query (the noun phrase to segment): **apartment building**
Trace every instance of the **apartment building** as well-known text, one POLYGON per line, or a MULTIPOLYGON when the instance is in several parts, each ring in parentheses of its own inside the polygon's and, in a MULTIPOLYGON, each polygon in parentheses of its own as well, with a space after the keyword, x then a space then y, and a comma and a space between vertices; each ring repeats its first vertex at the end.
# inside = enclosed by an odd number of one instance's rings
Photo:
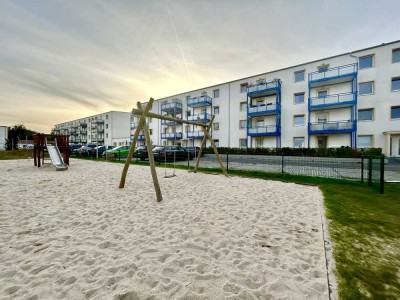
POLYGON ((69 135, 69 141, 73 144, 86 144, 109 145, 116 146, 125 145, 130 143, 130 134, 131 114, 127 112, 110 111, 108 112, 83 118, 58 124, 57 123, 51 131, 55 134, 69 135))
POLYGON ((0 150, 6 150, 6 141, 8 137, 8 127, 6 126, 0 126, 0 150))
MULTIPOLYGON (((381 147, 387 156, 400 156, 400 40, 286 68, 175 95, 156 100, 153 105, 151 112, 197 122, 209 122, 212 115, 216 115, 211 131, 212 136, 218 147, 336 147, 347 146, 355 148, 374 147, 381 147)), ((148 118, 153 144, 162 144, 199 145, 204 136, 201 127, 148 118)), ((138 116, 131 116, 131 137, 137 124, 138 116)), ((144 144, 144 136, 140 135, 139 143, 144 144)))

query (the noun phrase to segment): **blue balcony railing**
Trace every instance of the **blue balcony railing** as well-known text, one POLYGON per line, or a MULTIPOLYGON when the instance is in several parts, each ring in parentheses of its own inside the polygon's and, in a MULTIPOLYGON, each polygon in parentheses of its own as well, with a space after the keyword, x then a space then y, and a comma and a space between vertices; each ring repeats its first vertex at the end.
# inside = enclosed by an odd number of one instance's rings
POLYGON ((94 123, 99 124, 104 124, 104 120, 100 119, 96 120, 95 119, 94 123))
POLYGON ((193 132, 188 132, 187 134, 187 138, 198 139, 204 138, 204 132, 202 131, 197 131, 193 132))
POLYGON ((202 95, 202 96, 191 98, 188 99, 187 102, 188 107, 193 107, 208 106, 212 105, 212 99, 211 97, 206 95, 202 95))
POLYGON ((350 79, 356 76, 357 72, 358 65, 356 63, 354 64, 344 65, 339 67, 329 68, 324 71, 319 71, 313 72, 308 74, 308 79, 310 83, 315 82, 329 80, 340 78, 348 78, 350 79))
POLYGON ((262 126, 252 127, 248 128, 248 135, 251 136, 262 136, 275 135, 279 135, 280 127, 276 125, 269 125, 267 126, 262 126))
POLYGON ((188 117, 188 120, 194 122, 209 122, 211 119, 211 114, 207 113, 201 113, 199 114, 195 114, 191 116, 188 117))
POLYGON ((353 92, 348 92, 350 93, 343 93, 331 95, 328 95, 324 97, 315 97, 309 98, 309 104, 310 108, 316 108, 327 107, 331 106, 336 107, 350 106, 355 104, 356 102, 356 98, 357 92, 351 93, 353 92))
POLYGON ((318 122, 308 124, 310 134, 329 133, 341 133, 352 132, 356 130, 356 123, 355 121, 347 120, 342 120, 340 121, 318 122))
POLYGON ((131 129, 136 129, 138 125, 138 123, 131 123, 131 129))
POLYGON ((178 102, 173 102, 169 103, 163 103, 161 106, 161 111, 169 112, 174 111, 181 112, 183 108, 182 103, 178 102))
POLYGON ((145 141, 145 136, 143 135, 138 135, 138 137, 137 141, 145 141))
POLYGON ((255 106, 249 106, 248 109, 248 114, 251 115, 259 115, 272 114, 277 113, 277 108, 278 108, 276 103, 268 103, 264 104, 255 106))
POLYGON ((254 96, 260 94, 273 94, 277 92, 280 88, 281 85, 280 80, 272 80, 274 81, 267 82, 263 82, 248 86, 248 90, 247 92, 249 96, 254 96))
POLYGON ((161 135, 161 139, 171 139, 173 140, 178 139, 182 139, 182 134, 181 132, 178 132, 174 133, 162 133, 161 135))
POLYGON ((161 125, 168 126, 174 126, 181 125, 182 123, 174 121, 167 121, 163 120, 162 122, 161 120, 161 125))

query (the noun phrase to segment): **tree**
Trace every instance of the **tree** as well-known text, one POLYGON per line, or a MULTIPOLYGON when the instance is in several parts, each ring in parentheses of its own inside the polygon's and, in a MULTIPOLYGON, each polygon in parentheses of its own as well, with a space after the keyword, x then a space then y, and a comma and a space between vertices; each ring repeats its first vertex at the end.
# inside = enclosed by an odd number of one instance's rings
POLYGON ((31 140, 33 139, 33 135, 37 133, 36 132, 28 129, 22 124, 18 124, 11 127, 8 127, 8 137, 6 141, 6 150, 18 149, 17 146, 19 140, 22 139, 26 138, 31 140))

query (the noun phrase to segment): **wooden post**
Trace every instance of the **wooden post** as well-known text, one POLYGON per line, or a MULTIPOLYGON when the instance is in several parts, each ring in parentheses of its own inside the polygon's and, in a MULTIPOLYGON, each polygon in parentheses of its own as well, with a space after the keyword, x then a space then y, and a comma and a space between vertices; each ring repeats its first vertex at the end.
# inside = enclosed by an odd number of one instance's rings
POLYGON ((145 121, 145 118, 147 114, 151 107, 154 100, 155 99, 151 98, 150 99, 141 116, 139 120, 138 126, 134 134, 132 142, 128 156, 124 166, 123 171, 121 175, 121 179, 120 181, 119 188, 124 188, 127 174, 131 159, 132 159, 135 148, 135 145, 137 141, 140 131, 145 121))
MULTIPOLYGON (((162 195, 157 175, 154 158, 152 150, 152 144, 151 142, 149 129, 146 124, 146 121, 144 121, 142 129, 143 129, 144 134, 147 147, 150 166, 151 172, 152 177, 155 190, 157 199, 157 203, 162 201, 162 195)), ((139 101, 137 104, 138 109, 142 109, 141 103, 139 101)))
POLYGON ((229 177, 225 168, 221 160, 217 149, 215 145, 214 141, 211 137, 208 131, 208 130, 203 129, 205 134, 210 141, 215 153, 217 160, 218 161, 223 172, 226 177, 229 177))
MULTIPOLYGON (((194 172, 196 173, 199 166, 200 160, 204 147, 207 137, 205 133, 201 143, 198 155, 196 159, 196 163, 195 165, 194 172)), ((210 122, 208 127, 202 127, 204 133, 204 131, 208 131, 210 130, 215 117, 216 116, 212 116, 212 118, 210 122)))

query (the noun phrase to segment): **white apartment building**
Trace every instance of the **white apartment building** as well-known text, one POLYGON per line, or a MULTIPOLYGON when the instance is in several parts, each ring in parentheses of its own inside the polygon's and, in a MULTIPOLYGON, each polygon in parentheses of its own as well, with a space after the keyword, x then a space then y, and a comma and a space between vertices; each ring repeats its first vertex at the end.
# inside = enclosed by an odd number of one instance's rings
MULTIPOLYGON (((333 147, 348 146, 354 148, 381 147, 386 156, 400 156, 400 41, 393 42, 330 57, 209 87, 186 92, 156 100, 153 105, 151 112, 199 122, 209 122, 212 115, 216 116, 211 130, 212 136, 218 146, 223 147, 333 147)), ((162 144, 199 145, 203 136, 201 127, 163 121, 149 118, 149 125, 153 144, 162 144)), ((138 116, 132 116, 131 137, 136 127, 138 116)), ((144 137, 140 134, 139 143, 144 144, 144 137)))
POLYGON ((131 114, 127 112, 110 111, 108 112, 83 118, 58 124, 57 123, 51 131, 55 134, 69 135, 69 141, 73 144, 86 144, 107 145, 116 146, 125 145, 130 143, 130 129, 131 119, 130 121, 131 114))
POLYGON ((0 150, 6 150, 6 140, 8 137, 8 127, 6 126, 0 126, 0 150))

